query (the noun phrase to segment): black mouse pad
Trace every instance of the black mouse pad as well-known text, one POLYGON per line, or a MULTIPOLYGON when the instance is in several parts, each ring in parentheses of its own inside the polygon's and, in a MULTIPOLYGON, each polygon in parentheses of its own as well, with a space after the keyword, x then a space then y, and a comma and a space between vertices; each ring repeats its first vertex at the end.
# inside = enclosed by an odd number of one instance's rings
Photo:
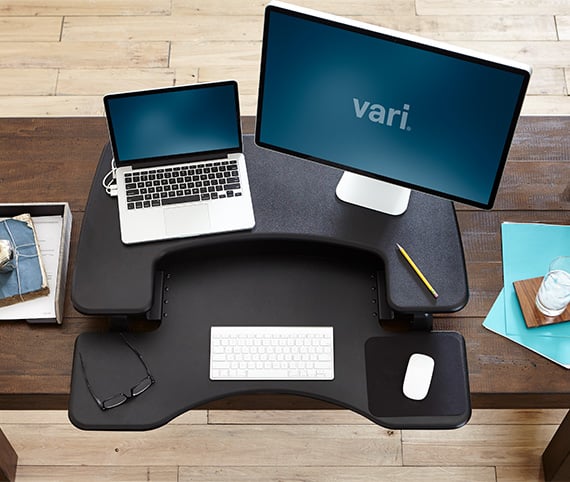
POLYGON ((369 410, 376 417, 410 422, 412 426, 423 426, 449 428, 464 424, 470 416, 471 410, 466 356, 464 338, 457 332, 429 332, 421 333, 415 332, 382 337, 376 337, 368 339, 365 346, 366 372, 369 410), (403 393, 402 386, 409 358, 414 353, 421 353, 431 356, 435 362, 431 384, 426 398, 420 401, 408 399, 403 393), (413 419, 419 422, 414 424, 413 419))

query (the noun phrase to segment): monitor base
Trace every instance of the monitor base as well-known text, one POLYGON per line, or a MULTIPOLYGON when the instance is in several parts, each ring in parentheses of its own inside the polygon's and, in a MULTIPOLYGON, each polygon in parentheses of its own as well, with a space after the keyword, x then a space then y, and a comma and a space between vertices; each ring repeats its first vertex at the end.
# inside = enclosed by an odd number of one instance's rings
POLYGON ((402 214, 406 211, 411 193, 410 189, 360 175, 350 172, 345 172, 338 183, 336 190, 336 194, 339 199, 345 202, 363 207, 387 214, 396 216, 402 214))

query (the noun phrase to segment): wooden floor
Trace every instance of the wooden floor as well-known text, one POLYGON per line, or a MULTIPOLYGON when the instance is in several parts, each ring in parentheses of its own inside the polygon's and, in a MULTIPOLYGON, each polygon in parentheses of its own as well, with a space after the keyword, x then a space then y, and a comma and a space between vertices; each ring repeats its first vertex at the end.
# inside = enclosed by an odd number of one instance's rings
POLYGON ((393 431, 384 429, 351 412, 342 410, 298 411, 211 411, 190 411, 162 428, 146 432, 87 432, 76 429, 69 423, 65 412, 0 412, 0 426, 19 454, 17 481, 151 481, 155 482, 226 481, 337 481, 476 482, 530 482, 543 480, 540 457, 566 410, 522 411, 476 410, 470 423, 461 429, 449 431, 393 431))
MULTIPOLYGON (((19 453, 18 481, 59 480, 82 481, 306 480, 483 481, 543 481, 539 458, 566 410, 518 411, 476 410, 470 423, 462 429, 443 432, 385 430, 348 411, 335 410, 314 412, 259 412, 193 411, 161 429, 142 433, 82 432, 70 425, 65 412, 0 412, 0 425, 19 453)), ((240 81, 242 113, 254 115, 264 0, 0 0, 0 117, 102 115, 101 95, 107 92, 230 78, 240 81)), ((535 66, 534 74, 524 108, 524 114, 570 114, 570 0, 296 0, 298 4, 365 20, 373 23, 523 61, 535 66)))
MULTIPOLYGON (((107 92, 230 78, 239 80, 242 93, 242 112, 253 115, 255 107, 264 0, 0 0, 0 116, 86 115, 102 115, 101 95, 107 92)), ((380 25, 527 62, 535 68, 529 95, 524 106, 524 113, 570 113, 570 0, 297 0, 298 4, 356 18, 380 25)))

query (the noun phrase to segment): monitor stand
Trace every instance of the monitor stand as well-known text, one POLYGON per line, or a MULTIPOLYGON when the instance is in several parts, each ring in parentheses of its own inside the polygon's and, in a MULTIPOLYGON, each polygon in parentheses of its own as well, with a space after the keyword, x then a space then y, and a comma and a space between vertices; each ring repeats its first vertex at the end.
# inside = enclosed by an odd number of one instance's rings
POLYGON ((411 192, 410 189, 394 185, 386 182, 350 172, 344 172, 336 188, 336 194, 339 199, 346 202, 394 216, 403 214, 406 211, 411 192))

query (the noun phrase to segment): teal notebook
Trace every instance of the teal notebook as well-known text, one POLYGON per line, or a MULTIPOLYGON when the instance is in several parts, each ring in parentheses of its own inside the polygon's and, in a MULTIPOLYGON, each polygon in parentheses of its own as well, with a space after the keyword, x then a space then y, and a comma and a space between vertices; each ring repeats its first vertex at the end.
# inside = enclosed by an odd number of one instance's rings
POLYGON ((49 293, 46 274, 42 262, 32 221, 28 214, 0 221, 0 239, 5 239, 10 241, 14 247, 15 255, 12 262, 14 269, 8 272, 0 272, 0 307, 36 298, 49 293))
POLYGON ((483 324, 484 327, 516 342, 566 368, 570 368, 570 322, 531 328, 526 326, 513 284, 514 281, 542 276, 547 272, 550 262, 557 256, 570 255, 570 226, 541 224, 511 223, 503 223, 502 228, 503 266, 504 288, 499 295, 483 324))

